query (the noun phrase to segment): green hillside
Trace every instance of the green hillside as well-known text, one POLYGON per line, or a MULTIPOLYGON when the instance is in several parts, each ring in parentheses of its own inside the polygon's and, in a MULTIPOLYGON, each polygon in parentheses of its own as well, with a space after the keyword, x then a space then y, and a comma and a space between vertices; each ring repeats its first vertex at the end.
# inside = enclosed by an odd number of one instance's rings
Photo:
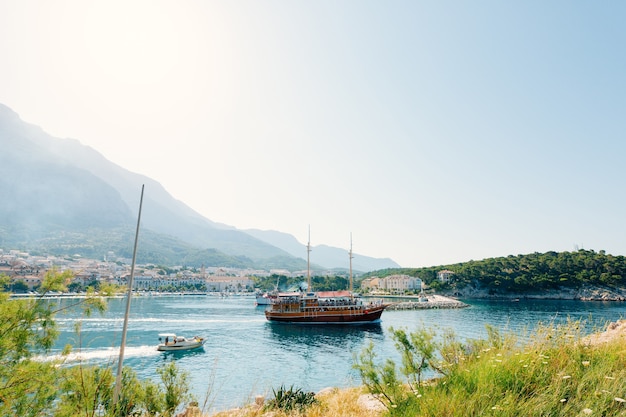
POLYGON ((520 293, 563 288, 578 288, 584 285, 613 286, 626 286, 626 257, 607 254, 602 250, 598 252, 591 250, 580 250, 573 252, 551 252, 493 258, 435 267, 386 269, 368 273, 363 278, 374 276, 382 277, 394 274, 405 274, 421 278, 426 284, 435 289, 462 288, 471 285, 483 287, 493 293, 520 293), (443 284, 438 281, 437 273, 442 270, 449 270, 455 273, 450 283, 443 284))

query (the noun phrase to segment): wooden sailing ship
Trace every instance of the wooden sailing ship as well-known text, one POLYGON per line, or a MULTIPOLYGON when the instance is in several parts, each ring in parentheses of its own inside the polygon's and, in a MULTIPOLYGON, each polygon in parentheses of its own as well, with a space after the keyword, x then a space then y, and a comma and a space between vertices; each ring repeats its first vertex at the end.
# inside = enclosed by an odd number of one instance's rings
POLYGON ((276 297, 265 312, 266 319, 275 322, 311 324, 351 324, 370 323, 379 321, 383 312, 388 305, 381 302, 366 302, 358 295, 353 292, 352 265, 352 243, 349 251, 350 263, 350 273, 349 277, 350 291, 336 291, 310 292, 311 288, 310 263, 309 257, 310 249, 310 236, 307 246, 307 292, 298 292, 278 293, 276 297))

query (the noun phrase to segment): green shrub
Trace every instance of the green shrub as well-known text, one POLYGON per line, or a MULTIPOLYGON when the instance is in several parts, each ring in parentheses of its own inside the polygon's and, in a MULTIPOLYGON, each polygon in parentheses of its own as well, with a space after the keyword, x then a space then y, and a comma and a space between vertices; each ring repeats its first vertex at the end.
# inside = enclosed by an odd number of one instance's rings
POLYGON ((371 347, 364 349, 355 364, 366 387, 373 393, 378 394, 392 416, 455 416, 478 415, 519 416, 602 415, 607 416, 626 415, 626 349, 620 340, 602 344, 591 345, 582 338, 583 325, 579 321, 556 327, 542 326, 521 342, 512 335, 501 336, 494 328, 488 329, 488 339, 471 341, 462 344, 448 334, 439 340, 434 338, 420 346, 425 340, 423 336, 430 333, 422 329, 408 335, 404 332, 393 331, 402 359, 401 373, 396 373, 396 364, 389 359, 377 364, 371 347), (438 373, 437 379, 421 381, 422 364, 426 364, 438 373), (436 354, 429 358, 433 348, 436 354))
POLYGON ((302 410, 316 403, 315 393, 311 392, 305 392, 300 389, 296 389, 292 386, 287 390, 283 385, 277 390, 273 390, 273 398, 269 400, 265 408, 269 410, 274 409, 278 409, 287 412, 293 410, 302 410))

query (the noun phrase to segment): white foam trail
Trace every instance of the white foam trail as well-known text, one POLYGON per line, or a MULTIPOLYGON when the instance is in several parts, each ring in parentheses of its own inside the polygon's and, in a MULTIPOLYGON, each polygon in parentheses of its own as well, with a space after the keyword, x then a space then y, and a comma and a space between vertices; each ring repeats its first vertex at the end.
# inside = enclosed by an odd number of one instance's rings
MULTIPOLYGON (((35 360, 44 362, 47 361, 59 361, 69 363, 84 361, 105 360, 113 361, 118 359, 119 355, 119 347, 114 348, 94 349, 93 350, 85 349, 78 351, 74 351, 67 355, 55 354, 57 355, 43 355, 35 357, 35 360)), ((158 355, 160 353, 154 345, 144 345, 146 346, 132 347, 125 347, 125 357, 145 357, 158 355)))
MULTIPOLYGON (((179 323, 190 323, 194 324, 203 323, 239 323, 262 322, 267 320, 263 317, 255 318, 244 317, 240 318, 212 319, 182 318, 176 317, 166 318, 133 318, 130 320, 134 323, 166 323, 170 322, 179 323)), ((57 322, 62 324, 79 322, 90 323, 119 323, 123 322, 123 318, 62 318, 57 320, 57 322)))

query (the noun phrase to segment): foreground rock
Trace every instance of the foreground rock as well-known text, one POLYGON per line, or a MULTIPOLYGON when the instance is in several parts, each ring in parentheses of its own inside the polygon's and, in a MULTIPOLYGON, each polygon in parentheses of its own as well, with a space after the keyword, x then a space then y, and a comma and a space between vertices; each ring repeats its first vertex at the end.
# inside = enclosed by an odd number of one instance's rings
POLYGON ((616 341, 621 341, 622 343, 626 343, 626 320, 619 320, 619 321, 610 323, 605 331, 600 333, 595 333, 584 338, 583 343, 594 345, 616 341))

